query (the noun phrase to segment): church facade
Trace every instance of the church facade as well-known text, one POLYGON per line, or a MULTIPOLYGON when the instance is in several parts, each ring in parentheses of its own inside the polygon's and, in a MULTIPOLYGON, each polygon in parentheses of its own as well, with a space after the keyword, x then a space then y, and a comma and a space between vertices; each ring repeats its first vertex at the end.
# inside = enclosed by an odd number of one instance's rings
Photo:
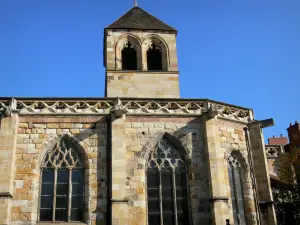
POLYGON ((181 99, 179 90, 176 39, 177 31, 140 8, 136 6, 104 30, 104 65, 106 69, 105 98, 0 98, 1 125, 0 136, 0 224, 60 224, 119 225, 222 225, 228 224, 243 225, 275 225, 276 221, 262 129, 272 124, 272 120, 255 121, 253 110, 207 99, 181 99))

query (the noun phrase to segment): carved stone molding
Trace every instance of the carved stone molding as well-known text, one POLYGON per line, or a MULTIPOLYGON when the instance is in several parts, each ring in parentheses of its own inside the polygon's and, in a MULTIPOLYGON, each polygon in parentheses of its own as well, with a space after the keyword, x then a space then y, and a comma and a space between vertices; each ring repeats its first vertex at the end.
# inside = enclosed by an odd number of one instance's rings
POLYGON ((125 113, 128 115, 165 115, 188 116, 200 116, 205 112, 210 113, 211 116, 216 116, 220 118, 228 119, 245 123, 253 120, 251 110, 208 100, 197 99, 193 100, 179 99, 140 99, 134 98, 130 99, 126 98, 120 98, 82 99, 47 99, 41 98, 39 99, 0 99, 0 112, 5 115, 10 115, 11 110, 17 112, 21 115, 106 115, 119 112, 125 113))
POLYGON ((272 158, 272 157, 276 158, 282 153, 283 153, 284 150, 283 150, 282 146, 278 145, 266 145, 265 147, 265 151, 266 155, 268 158, 272 158))

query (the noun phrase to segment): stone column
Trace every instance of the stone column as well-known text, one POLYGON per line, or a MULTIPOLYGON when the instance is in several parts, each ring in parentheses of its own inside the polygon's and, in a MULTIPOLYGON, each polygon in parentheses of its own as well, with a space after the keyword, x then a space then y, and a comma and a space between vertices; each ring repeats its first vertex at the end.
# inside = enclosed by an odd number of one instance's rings
POLYGON ((10 113, 7 117, 2 117, 1 121, 0 132, 0 224, 9 224, 11 219, 11 206, 13 194, 14 185, 13 181, 14 181, 15 158, 17 137, 18 121, 18 114, 14 113, 10 113))
POLYGON ((228 201, 229 199, 227 195, 226 190, 227 185, 225 179, 225 175, 227 166, 224 163, 224 152, 220 151, 221 150, 219 133, 218 132, 218 121, 215 115, 215 113, 207 112, 203 119, 204 119, 205 128, 204 129, 206 144, 208 158, 210 187, 212 206, 212 223, 215 225, 226 225, 226 219, 229 219, 228 201))
POLYGON ((249 138, 250 146, 250 150, 252 154, 254 173, 256 181, 257 192, 260 209, 261 221, 262 225, 275 225, 277 224, 275 211, 273 203, 273 199, 269 174, 267 160, 265 152, 264 138, 262 132, 260 121, 252 123, 248 125, 249 138))
POLYGON ((127 224, 128 208, 128 201, 126 198, 126 155, 125 132, 125 114, 117 115, 117 113, 113 113, 111 117, 111 133, 110 131, 111 139, 111 203, 110 201, 111 207, 111 219, 112 225, 122 225, 127 224))

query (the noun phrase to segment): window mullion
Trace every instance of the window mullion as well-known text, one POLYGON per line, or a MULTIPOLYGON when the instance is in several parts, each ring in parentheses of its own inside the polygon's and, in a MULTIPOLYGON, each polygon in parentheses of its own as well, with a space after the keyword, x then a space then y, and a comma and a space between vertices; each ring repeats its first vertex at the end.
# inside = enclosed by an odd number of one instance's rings
POLYGON ((68 202, 68 222, 70 222, 71 218, 71 209, 72 193, 72 168, 70 168, 69 171, 69 187, 68 202))
POLYGON ((54 223, 55 219, 56 203, 56 197, 57 181, 57 168, 54 168, 54 182, 53 189, 54 187, 53 192, 53 209, 52 220, 54 223))
POLYGON ((174 215, 175 225, 178 225, 177 210, 177 205, 176 190, 176 186, 175 173, 175 169, 172 168, 172 180, 173 186, 172 184, 173 188, 173 199, 174 211, 174 215))
POLYGON ((160 224, 163 225, 163 216, 162 201, 162 188, 161 175, 161 171, 159 168, 159 197, 160 213, 160 224))

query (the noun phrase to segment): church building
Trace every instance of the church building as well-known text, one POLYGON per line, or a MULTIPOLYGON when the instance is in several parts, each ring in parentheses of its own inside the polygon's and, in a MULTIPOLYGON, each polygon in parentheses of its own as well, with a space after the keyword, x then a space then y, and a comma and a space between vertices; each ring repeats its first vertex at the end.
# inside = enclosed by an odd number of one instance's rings
POLYGON ((104 38, 105 98, 12 98, 0 97, 0 224, 10 225, 61 224, 84 225, 272 225, 276 225, 276 219, 262 129, 273 125, 273 120, 256 120, 252 109, 242 107, 207 99, 180 99, 180 90, 176 42, 177 30, 168 25, 137 6, 104 29, 104 38))

